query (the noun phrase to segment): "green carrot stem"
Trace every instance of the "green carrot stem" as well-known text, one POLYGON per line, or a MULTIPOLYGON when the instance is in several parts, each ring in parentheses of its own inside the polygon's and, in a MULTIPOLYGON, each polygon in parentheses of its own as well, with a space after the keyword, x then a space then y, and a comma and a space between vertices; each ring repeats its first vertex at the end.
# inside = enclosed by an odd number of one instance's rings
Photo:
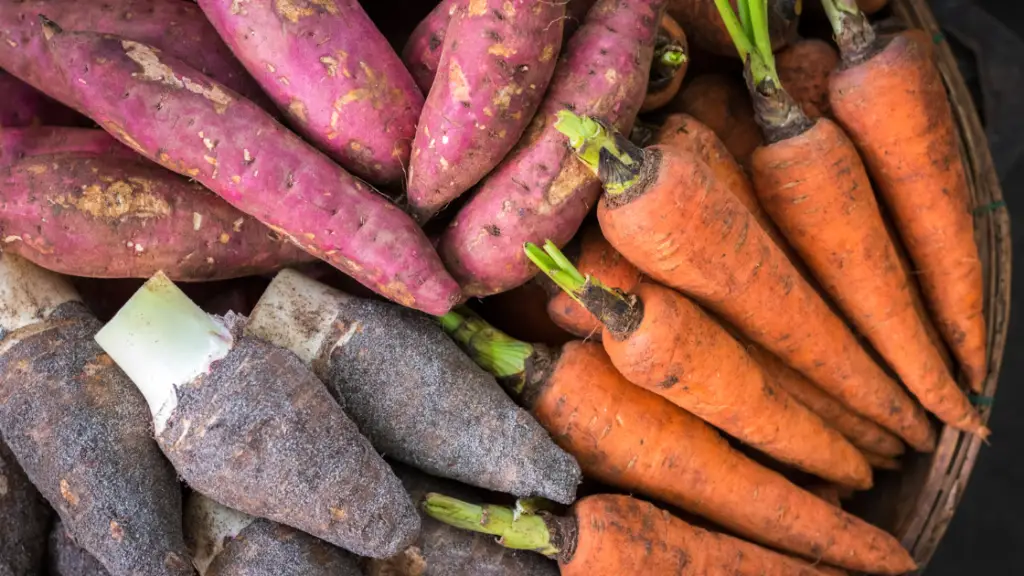
POLYGON ((738 16, 744 35, 748 38, 753 37, 753 32, 749 4, 749 0, 737 0, 737 8, 738 16))
POLYGON ((577 115, 567 109, 557 112, 558 119, 553 127, 569 138, 570 145, 574 148, 580 160, 594 172, 602 182, 606 192, 612 195, 621 194, 639 181, 643 160, 643 151, 615 130, 608 127, 598 120, 590 117, 577 115))
POLYGON ((442 327, 467 353, 478 365, 505 383, 511 384, 510 393, 516 396, 523 394, 526 379, 527 361, 535 352, 534 346, 511 337, 490 325, 486 321, 467 310, 452 311, 438 318, 442 327))
POLYGON ((768 29, 766 0, 747 0, 742 9, 749 10, 749 34, 739 19, 728 0, 715 0, 715 4, 722 18, 728 32, 735 45, 740 56, 748 65, 756 86, 770 79, 777 86, 781 85, 775 66, 768 29))
POLYGON ((498 543, 507 548, 533 551, 553 558, 559 554, 559 550, 552 541, 552 532, 542 516, 531 514, 521 514, 516 518, 511 508, 494 505, 475 505, 436 493, 428 493, 425 497, 422 505, 425 512, 434 519, 457 528, 500 537, 498 543))
POLYGON ((688 61, 688 58, 683 49, 677 45, 671 45, 664 48, 658 57, 658 61, 660 65, 666 68, 678 68, 688 61))

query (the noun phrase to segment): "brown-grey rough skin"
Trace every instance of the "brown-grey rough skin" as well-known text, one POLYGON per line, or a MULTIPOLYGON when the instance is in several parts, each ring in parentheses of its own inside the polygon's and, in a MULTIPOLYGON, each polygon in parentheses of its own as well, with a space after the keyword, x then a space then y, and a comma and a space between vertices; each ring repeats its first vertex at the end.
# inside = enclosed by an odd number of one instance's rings
POLYGON ((419 517, 398 479, 329 394, 325 386, 291 353, 257 340, 239 337, 226 357, 216 362, 209 372, 178 389, 178 404, 157 440, 179 474, 195 490, 233 509, 288 525, 363 556, 388 557, 409 545, 419 528, 419 517))
POLYGON ((37 126, 39 127, 0 129, 0 169, 28 157, 41 155, 71 153, 89 155, 106 155, 143 162, 143 157, 121 143, 104 131, 99 129, 66 127, 37 126))
POLYGON ((594 207, 602 186, 594 174, 578 160, 561 133, 554 128, 557 112, 568 108, 578 114, 598 117, 628 134, 646 94, 654 44, 666 0, 599 0, 588 13, 585 21, 569 41, 557 66, 546 98, 516 148, 483 181, 444 232, 438 251, 467 297, 482 297, 519 287, 538 272, 521 249, 525 241, 541 245, 548 239, 561 247, 574 236, 587 213, 594 207))
POLYGON ((201 186, 139 157, 136 162, 106 155, 59 154, 29 157, 0 172, 4 193, 0 198, 0 247, 18 254, 47 269, 69 275, 106 278, 149 277, 161 270, 176 281, 204 281, 270 273, 292 263, 310 261, 314 258, 201 186))
POLYGON ((76 543, 60 522, 56 522, 49 536, 48 566, 50 576, 109 576, 109 572, 105 569, 99 561, 76 543))
POLYGON ((359 566, 354 557, 345 551, 293 528, 264 519, 256 519, 225 545, 224 549, 213 559, 204 576, 362 576, 359 566))
POLYGON ((347 342, 313 361, 313 369, 379 452, 428 472, 492 490, 525 497, 540 496, 567 504, 573 501, 582 474, 574 458, 559 448, 532 416, 513 402, 490 375, 481 369, 445 334, 434 318, 387 303, 351 297, 344 299, 333 322, 333 334, 325 340, 333 344, 352 330, 347 342))
POLYGON ((438 69, 450 20, 454 13, 460 6, 465 4, 467 0, 442 0, 417 26, 410 35, 403 48, 401 56, 404 63, 412 75, 417 85, 425 95, 429 93, 438 69))
POLYGON ((562 41, 565 7, 564 3, 529 0, 471 0, 456 11, 449 25, 438 72, 441 81, 434 82, 419 120, 410 163, 407 194, 412 211, 420 221, 426 221, 488 174, 512 149, 535 114, 550 82, 562 41))
POLYGON ((423 95, 398 56, 356 0, 198 0, 198 4, 233 52, 287 117, 291 125, 319 148, 356 175, 378 185, 390 185, 404 182, 417 121, 423 106, 423 95))
POLYGON ((445 314, 461 297, 459 287, 444 268, 428 239, 412 219, 367 184, 353 176, 291 132, 258 107, 180 61, 150 47, 113 36, 81 32, 62 32, 51 23, 48 27, 53 55, 89 116, 123 142, 150 159, 174 171, 193 178, 241 210, 288 237, 297 244, 390 299, 432 314, 445 314))
POLYGON ((48 320, 5 334, 0 349, 0 431, 30 479, 56 511, 77 542, 98 559, 113 575, 189 575, 193 573, 183 541, 181 490, 174 473, 153 441, 148 407, 142 395, 92 339, 101 326, 80 303, 71 302, 59 306, 48 320))
POLYGON ((28 479, 2 437, 0 437, 0 576, 28 576, 42 573, 46 550, 46 536, 51 514, 49 506, 28 479))
MULTIPOLYGON (((516 551, 501 546, 493 536, 457 529, 432 518, 420 510, 422 527, 416 541, 408 548, 392 558, 367 561, 365 567, 365 576, 556 576, 560 573, 555 562, 530 551, 516 551)), ((464 485, 429 476, 406 466, 394 465, 394 469, 414 502, 420 504, 427 493, 435 492, 470 502, 492 501, 478 491, 464 485)))
POLYGON ((67 106, 78 109, 73 94, 64 83, 59 70, 48 51, 38 17, 41 13, 51 20, 63 23, 68 29, 114 34, 161 48, 269 110, 274 109, 270 101, 233 55, 194 3, 177 0, 111 0, 95 1, 73 0, 0 0, 0 67, 67 106))

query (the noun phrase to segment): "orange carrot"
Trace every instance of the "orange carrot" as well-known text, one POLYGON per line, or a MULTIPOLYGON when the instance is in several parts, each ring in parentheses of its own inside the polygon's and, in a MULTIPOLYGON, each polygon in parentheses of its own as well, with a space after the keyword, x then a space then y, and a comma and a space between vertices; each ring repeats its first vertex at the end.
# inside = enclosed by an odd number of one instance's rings
POLYGON ((920 41, 904 34, 885 40, 878 39, 862 13, 824 1, 840 48, 843 63, 830 80, 830 99, 835 116, 858 147, 884 201, 888 205, 917 271, 925 296, 941 330, 975 391, 982 388, 987 376, 987 359, 982 270, 974 235, 971 201, 950 104, 937 68, 920 41))
POLYGON ((775 55, 778 74, 783 86, 809 118, 831 117, 828 93, 828 76, 839 64, 839 56, 835 49, 827 42, 812 38, 802 40, 789 46, 775 55))
MULTIPOLYGON (((715 10, 714 5, 710 0, 669 0, 667 11, 671 16, 684 25, 689 34, 693 37, 693 42, 696 47, 717 55, 734 56, 728 32, 723 25, 715 10)), ((797 3, 791 0, 769 0, 770 5, 768 17, 771 28, 772 44, 777 49, 782 48, 794 33, 799 19, 799 12, 796 7, 797 3)))
POLYGON ((603 345, 616 368, 628 380, 663 397, 749 445, 785 463, 838 483, 860 489, 871 488, 870 467, 857 449, 819 417, 780 388, 746 352, 741 344, 694 303, 673 290, 651 283, 640 283, 629 295, 608 287, 592 276, 584 278, 550 241, 543 250, 531 244, 526 245, 527 256, 559 286, 601 320, 603 327, 603 345))
POLYGON ((871 466, 874 468, 886 470, 897 471, 903 468, 897 459, 865 451, 863 454, 871 466))
POLYGON ((870 358, 849 329, 808 284, 733 193, 720 184, 702 159, 662 145, 641 150, 597 121, 562 112, 561 129, 571 135, 571 141, 583 163, 596 172, 606 188, 598 207, 598 217, 606 239, 646 275, 693 297, 805 375, 854 410, 896 433, 918 450, 931 451, 936 439, 924 411, 870 358))
POLYGON ((498 377, 501 383, 551 434, 556 443, 576 458, 587 477, 623 490, 647 495, 708 519, 744 537, 809 558, 847 564, 854 561, 855 569, 874 571, 904 553, 894 538, 852 516, 839 514, 778 474, 743 455, 703 421, 659 396, 628 382, 616 369, 599 343, 571 341, 558 351, 513 340, 476 318, 450 313, 441 319, 442 324, 479 365, 498 377))
MULTIPOLYGON (((510 508, 493 505, 474 505, 432 492, 425 497, 423 509, 431 517, 459 528, 499 536, 499 542, 506 547, 537 552, 557 559, 562 576, 615 576, 630 575, 699 576, 821 576, 821 572, 807 562, 785 556, 729 536, 697 528, 648 503, 627 496, 600 494, 586 497, 576 502, 565 517, 527 512, 517 514, 510 508)), ((914 562, 905 554, 891 562, 885 574, 894 574, 914 568, 914 562)))
POLYGON ((517 288, 483 299, 472 305, 475 311, 484 317, 491 323, 516 338, 556 346, 575 339, 573 334, 569 333, 549 316, 549 296, 543 285, 535 281, 531 281, 517 288))
POLYGON ((860 10, 867 14, 873 14, 881 10, 887 6, 889 0, 857 0, 857 4, 860 10))
MULTIPOLYGON (((629 292, 640 282, 642 275, 631 263, 611 247, 601 234, 599 226, 595 223, 586 227, 578 237, 578 241, 566 247, 566 254, 576 253, 575 258, 569 257, 581 272, 602 278, 609 286, 629 292)), ((547 304, 547 312, 552 321, 565 330, 579 337, 600 341, 602 336, 602 325, 598 319, 562 290, 554 286, 547 304)))
POLYGON ((670 16, 666 14, 662 16, 659 33, 656 39, 654 59, 651 68, 647 94, 639 112, 647 112, 663 107, 677 95, 687 71, 689 56, 687 40, 682 27, 670 16))
POLYGON ((711 129, 719 137, 736 161, 745 166, 750 154, 762 141, 762 135, 755 121, 750 99, 740 80, 726 74, 706 74, 697 77, 686 85, 674 101, 665 108, 670 112, 683 112, 695 118, 711 129))
POLYGON ((800 373, 786 365, 783 361, 757 344, 747 343, 747 351, 783 389, 822 418, 828 424, 841 433, 855 445, 862 450, 893 457, 901 455, 904 451, 904 446, 898 438, 871 421, 856 414, 836 399, 816 386, 800 373))

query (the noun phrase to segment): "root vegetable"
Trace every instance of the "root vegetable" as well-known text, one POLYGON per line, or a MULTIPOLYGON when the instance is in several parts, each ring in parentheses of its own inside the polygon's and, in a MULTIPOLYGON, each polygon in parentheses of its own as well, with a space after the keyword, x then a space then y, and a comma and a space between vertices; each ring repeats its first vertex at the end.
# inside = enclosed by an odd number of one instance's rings
POLYGON ((402 50, 402 60, 412 75, 417 85, 424 94, 430 93, 441 59, 441 55, 450 21, 455 12, 460 6, 466 3, 462 0, 442 0, 413 31, 402 50))
POLYGON ((750 155, 763 141, 761 132, 754 119, 754 114, 750 98, 741 81, 729 75, 721 74, 706 74, 697 77, 688 83, 674 101, 667 107, 668 111, 688 114, 709 128, 717 135, 733 158, 742 165, 746 167, 750 155))
POLYGON ((15 576, 43 573, 43 569, 46 552, 46 536, 51 514, 49 506, 32 484, 4 441, 0 438, 0 514, 5 526, 0 531, 0 574, 15 576))
POLYGON ((77 544, 59 520, 54 524, 49 537, 49 575, 54 576, 109 576, 109 573, 98 560, 77 544))
POLYGON ((494 380, 467 358, 436 323, 420 314, 394 305, 349 296, 287 269, 278 274, 257 305, 245 329, 246 334, 295 352, 321 379, 379 451, 428 473, 523 497, 540 496, 564 503, 573 502, 582 475, 575 460, 559 448, 537 422, 508 398, 494 380))
POLYGON ((29 85, 0 69, 0 94, 4 94, 4 102, 0 109, 0 127, 9 128, 46 125, 60 126, 65 125, 76 125, 86 120, 73 111, 55 102, 29 85))
POLYGON ((0 169, 28 157, 69 153, 90 156, 107 156, 136 161, 145 161, 142 157, 102 130, 96 129, 53 127, 40 127, 5 129, 0 131, 0 169))
POLYGON ((388 557, 408 546, 420 526, 417 514, 395 475, 312 373, 292 353, 240 334, 244 320, 231 314, 223 319, 207 316, 161 273, 150 279, 97 335, 96 340, 124 370, 142 392, 150 406, 157 443, 183 479, 197 491, 231 508, 293 527, 363 556, 388 557))
MULTIPOLYGON (((698 48, 721 56, 735 56, 735 51, 729 35, 711 0, 669 0, 668 13, 685 27, 693 45, 698 48)), ((799 18, 799 13, 795 6, 799 3, 792 0, 768 0, 768 14, 771 30, 772 46, 777 49, 785 46, 795 31, 799 18)), ((735 6, 737 0, 731 0, 735 6)))
POLYGON ((689 52, 686 37, 682 27, 670 16, 666 14, 662 17, 659 34, 656 41, 654 58, 652 62, 651 73, 648 90, 640 110, 641 113, 661 108, 671 101, 678 93, 688 68, 689 52))
POLYGON ((775 54, 776 67, 781 84, 806 115, 812 119, 832 116, 828 93, 829 74, 839 65, 839 55, 829 43, 819 39, 810 38, 801 40, 775 54))

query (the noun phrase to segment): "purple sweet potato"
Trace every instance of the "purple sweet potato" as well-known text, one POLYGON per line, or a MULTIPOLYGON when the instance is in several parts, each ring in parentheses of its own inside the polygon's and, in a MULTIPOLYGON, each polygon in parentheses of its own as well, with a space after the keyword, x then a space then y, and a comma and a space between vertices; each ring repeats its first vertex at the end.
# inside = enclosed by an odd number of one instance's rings
POLYGON ((300 133, 351 172, 377 185, 397 184, 404 181, 417 120, 423 106, 423 96, 409 72, 356 0, 244 0, 199 0, 199 5, 227 44, 300 133))
POLYGON ((48 558, 49 576, 110 576, 107 571, 98 560, 77 544, 65 528, 62 523, 58 521, 54 525, 49 537, 48 558))
POLYGON ((310 256, 198 184, 140 158, 136 161, 101 155, 60 154, 30 157, 0 171, 4 193, 0 199, 0 239, 3 250, 18 254, 44 268, 69 275, 105 278, 148 278, 161 269, 171 278, 187 281, 212 280, 269 273, 292 263, 313 260, 310 256))
POLYGON ((0 130, 0 169, 28 157, 54 154, 78 154, 96 156, 108 155, 113 157, 137 161, 148 161, 101 129, 39 126, 27 128, 14 128, 0 130))
POLYGON ((82 124, 86 119, 73 111, 51 99, 37 90, 7 72, 0 70, 0 94, 3 94, 3 103, 0 103, 0 127, 7 128, 46 125, 61 126, 82 124))
POLYGON ((67 79, 91 118, 138 152, 172 170, 195 179, 234 205, 379 293, 402 304, 433 314, 443 314, 461 298, 458 286, 447 273, 426 236, 413 220, 373 189, 323 155, 250 102, 177 60, 151 47, 113 36, 81 32, 63 32, 50 22, 50 46, 67 79))
POLYGON ((18 576, 42 573, 46 549, 46 534, 51 514, 49 506, 28 479, 5 442, 0 437, 0 576, 18 576))
POLYGON ((199 8, 192 3, 179 0, 106 0, 99 2, 76 0, 0 0, 0 67, 66 105, 78 109, 73 95, 64 84, 57 67, 48 52, 38 18, 40 14, 61 23, 69 29, 114 34, 158 47, 188 63, 193 67, 268 109, 273 107, 257 85, 220 39, 199 8))
POLYGON ((456 10, 449 26, 439 66, 440 81, 433 83, 419 121, 411 157, 407 194, 412 211, 422 221, 428 220, 450 202, 485 177, 512 149, 535 114, 551 79, 561 45, 565 8, 563 3, 531 0, 474 0, 456 10))
POLYGON ((584 21, 588 12, 595 3, 595 0, 567 0, 566 9, 566 20, 564 28, 564 38, 569 39, 584 21))
POLYGON ((601 118, 628 133, 646 94, 654 43, 666 0, 637 0, 633 2, 601 0, 592 8, 580 29, 571 38, 559 62, 545 101, 517 146, 483 182, 445 231, 438 248, 441 256, 467 296, 484 296, 509 290, 524 283, 537 273, 522 251, 523 243, 551 240, 561 247, 570 240, 597 199, 601 188, 599 180, 578 161, 554 126, 557 112, 567 108, 601 118))
POLYGON ((464 5, 466 0, 442 0, 413 31, 402 50, 402 60, 412 75, 416 83, 424 94, 429 93, 439 66, 442 52, 450 20, 460 5, 464 5))

